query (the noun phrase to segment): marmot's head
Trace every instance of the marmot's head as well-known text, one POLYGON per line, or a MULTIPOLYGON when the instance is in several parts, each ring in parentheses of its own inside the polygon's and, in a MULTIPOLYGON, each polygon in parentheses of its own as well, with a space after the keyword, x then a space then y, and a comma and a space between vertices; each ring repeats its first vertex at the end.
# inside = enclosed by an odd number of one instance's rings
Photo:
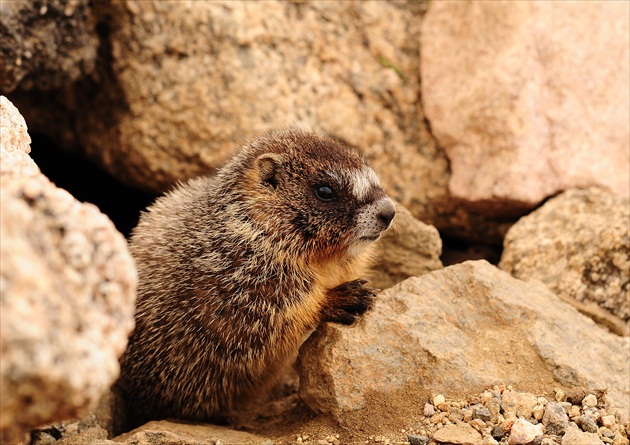
POLYGON ((226 180, 231 179, 230 187, 251 211, 249 217, 277 242, 308 255, 356 255, 378 238, 390 225, 395 213, 394 203, 384 192, 374 171, 351 148, 339 141, 328 137, 293 130, 267 134, 246 145, 241 152, 218 174, 226 180))

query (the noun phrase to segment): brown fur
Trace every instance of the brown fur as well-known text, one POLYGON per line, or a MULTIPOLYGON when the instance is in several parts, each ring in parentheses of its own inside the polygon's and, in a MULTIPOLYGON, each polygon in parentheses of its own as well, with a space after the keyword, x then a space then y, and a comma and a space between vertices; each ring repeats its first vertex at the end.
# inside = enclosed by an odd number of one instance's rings
POLYGON ((370 254, 370 244, 358 236, 373 240, 390 225, 394 206, 377 183, 360 184, 360 194, 353 190, 352 178, 367 168, 361 158, 344 145, 332 139, 298 131, 270 133, 245 146, 214 178, 203 177, 187 181, 156 201, 142 217, 131 238, 131 251, 138 265, 139 283, 135 328, 121 362, 120 386, 124 392, 133 426, 151 419, 171 417, 205 421, 229 415, 234 402, 251 394, 273 379, 276 372, 298 349, 303 336, 323 321, 336 321, 349 324, 370 306, 375 292, 356 279, 364 273, 370 254), (315 191, 324 184, 335 190, 335 199, 327 203, 315 191), (362 246, 350 255, 350 246, 362 246))

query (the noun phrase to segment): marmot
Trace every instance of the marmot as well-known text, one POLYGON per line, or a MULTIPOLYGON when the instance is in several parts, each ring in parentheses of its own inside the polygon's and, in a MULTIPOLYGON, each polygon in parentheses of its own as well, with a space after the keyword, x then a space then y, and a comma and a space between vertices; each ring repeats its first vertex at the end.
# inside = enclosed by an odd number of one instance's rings
POLYGON ((161 197, 143 213, 129 243, 139 271, 136 325, 121 363, 120 384, 133 426, 149 420, 171 417, 201 421, 229 418, 232 403, 260 390, 298 349, 306 334, 324 320, 350 324, 372 305, 375 289, 365 288, 366 281, 359 278, 366 268, 373 242, 389 227, 396 211, 393 202, 384 192, 374 171, 349 147, 336 139, 295 130, 269 133, 244 146, 215 176, 192 179, 161 197))

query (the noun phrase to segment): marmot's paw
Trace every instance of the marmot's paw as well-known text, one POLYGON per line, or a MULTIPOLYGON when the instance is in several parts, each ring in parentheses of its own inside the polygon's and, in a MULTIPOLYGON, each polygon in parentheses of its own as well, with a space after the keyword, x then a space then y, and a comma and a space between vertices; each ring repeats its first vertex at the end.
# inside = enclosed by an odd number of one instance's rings
POLYGON ((353 323, 358 317, 372 307, 374 298, 379 291, 378 289, 363 287, 369 281, 362 279, 356 280, 344 283, 332 289, 328 293, 328 307, 323 310, 323 321, 333 321, 348 325, 353 323))

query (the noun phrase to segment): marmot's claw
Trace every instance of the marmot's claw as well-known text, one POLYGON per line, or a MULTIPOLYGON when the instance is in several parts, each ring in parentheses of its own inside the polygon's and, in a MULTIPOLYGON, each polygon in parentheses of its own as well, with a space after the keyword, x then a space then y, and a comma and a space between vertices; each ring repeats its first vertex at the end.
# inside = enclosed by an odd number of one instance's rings
POLYGON ((330 305, 329 309, 324 311, 324 321, 334 321, 346 324, 351 324, 357 316, 362 314, 373 307, 374 298, 379 290, 378 289, 363 287, 369 281, 362 279, 356 280, 344 283, 330 290, 329 295, 328 304, 330 305))

